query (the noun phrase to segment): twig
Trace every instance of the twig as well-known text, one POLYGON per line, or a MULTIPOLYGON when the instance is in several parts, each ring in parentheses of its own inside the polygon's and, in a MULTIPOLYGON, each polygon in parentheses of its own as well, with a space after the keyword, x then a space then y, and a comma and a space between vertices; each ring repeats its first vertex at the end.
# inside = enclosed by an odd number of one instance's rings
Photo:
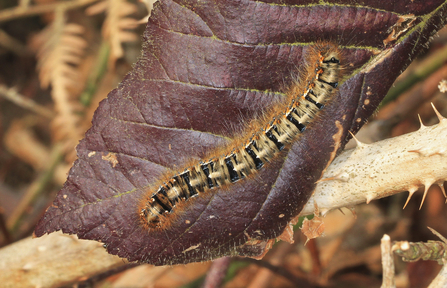
POLYGON ((432 233, 439 237, 442 241, 415 242, 401 241, 394 243, 392 249, 394 253, 402 257, 403 260, 407 262, 412 262, 420 260, 429 260, 436 261, 443 266, 441 270, 435 278, 427 288, 442 288, 447 287, 447 240, 446 238, 432 228, 428 227, 432 233))
POLYGON ((205 288, 216 288, 221 287, 222 284, 231 261, 231 257, 224 257, 213 261, 213 262, 206 276, 204 283, 202 287, 205 288))
POLYGON ((19 18, 32 16, 45 13, 52 12, 57 9, 61 8, 66 10, 79 8, 90 4, 99 1, 97 0, 76 0, 78 1, 73 1, 55 2, 50 4, 42 5, 22 6, 22 5, 0 11, 0 22, 8 21, 19 18))
POLYGON ((390 237, 386 234, 382 237, 381 242, 381 248, 382 262, 383 276, 381 288, 392 288, 396 287, 395 284, 395 271, 393 257, 391 250, 390 237))
POLYGON ((401 95, 394 101, 389 103, 380 110, 376 117, 376 121, 380 121, 381 124, 380 131, 383 136, 390 137, 391 129, 410 115, 415 115, 416 112, 423 104, 432 99, 439 93, 438 83, 447 75, 447 65, 444 65, 429 75, 429 77, 422 82, 415 85, 410 89, 401 95))
POLYGON ((0 95, 14 103, 19 106, 23 108, 28 109, 38 114, 47 118, 51 119, 55 116, 54 112, 38 104, 32 100, 18 93, 15 89, 6 87, 7 86, 1 85, 0 86, 0 95))
POLYGON ((390 89, 387 95, 380 105, 382 106, 395 99, 405 91, 409 89, 418 82, 422 81, 429 76, 435 71, 444 65, 444 64, 447 59, 447 46, 446 46, 431 54, 430 57, 423 61, 418 67, 417 71, 415 71, 410 75, 390 89))
POLYGON ((408 262, 413 262, 421 260, 427 260, 436 261, 442 265, 447 258, 446 254, 447 252, 447 239, 441 235, 436 231, 432 228, 428 227, 435 235, 439 237, 443 241, 436 241, 418 242, 398 241, 393 244, 393 249, 394 253, 401 257, 403 261, 408 262))
POLYGON ((0 29, 0 45, 11 51, 19 56, 24 56, 31 55, 31 53, 25 45, 24 45, 19 41, 9 35, 4 31, 0 29))
POLYGON ((312 275, 316 275, 314 276, 320 275, 322 269, 322 265, 321 265, 319 248, 315 240, 316 239, 310 239, 307 243, 306 245, 311 255, 312 263, 312 275))

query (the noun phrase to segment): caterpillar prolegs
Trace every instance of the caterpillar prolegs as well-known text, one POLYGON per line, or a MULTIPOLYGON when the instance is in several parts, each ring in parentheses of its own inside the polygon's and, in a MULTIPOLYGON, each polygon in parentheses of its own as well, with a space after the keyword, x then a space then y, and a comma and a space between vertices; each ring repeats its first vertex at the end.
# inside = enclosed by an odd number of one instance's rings
POLYGON ((139 216, 143 225, 152 228, 163 228, 163 218, 167 217, 176 212, 176 205, 215 188, 225 187, 254 175, 282 151, 299 138, 311 122, 315 120, 316 115, 333 96, 341 78, 341 53, 333 43, 319 43, 309 49, 307 57, 307 67, 300 80, 293 85, 286 94, 286 99, 272 108, 271 112, 261 119, 254 120, 249 126, 242 141, 235 141, 224 150, 217 151, 206 161, 202 161, 185 169, 181 172, 168 177, 161 185, 147 191, 145 198, 141 200, 138 209, 139 216))

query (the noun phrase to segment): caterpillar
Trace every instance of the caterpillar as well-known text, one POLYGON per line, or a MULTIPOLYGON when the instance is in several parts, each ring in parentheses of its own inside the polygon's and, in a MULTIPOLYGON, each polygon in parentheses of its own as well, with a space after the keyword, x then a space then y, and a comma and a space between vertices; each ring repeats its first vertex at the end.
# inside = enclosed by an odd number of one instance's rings
POLYGON ((264 168, 269 162, 298 139, 301 134, 305 132, 307 126, 314 120, 316 115, 331 98, 338 86, 341 78, 341 53, 337 46, 331 43, 318 43, 310 48, 307 57, 307 68, 301 80, 297 81, 288 91, 284 101, 280 103, 262 119, 253 120, 241 141, 235 141, 224 150, 217 151, 205 161, 201 161, 186 168, 181 172, 167 177, 160 185, 148 190, 138 207, 139 218, 144 226, 153 229, 161 229, 165 228, 162 220, 176 212, 176 206, 212 189, 221 188, 256 175, 257 171, 264 168), (261 127, 254 130, 253 127, 261 127))

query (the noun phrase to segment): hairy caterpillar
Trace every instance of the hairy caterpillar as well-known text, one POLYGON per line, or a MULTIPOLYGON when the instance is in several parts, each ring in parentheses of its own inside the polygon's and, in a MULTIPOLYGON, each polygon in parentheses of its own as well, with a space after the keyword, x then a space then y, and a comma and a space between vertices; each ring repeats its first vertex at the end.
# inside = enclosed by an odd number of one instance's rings
POLYGON ((207 191, 216 188, 221 188, 255 175, 261 169, 282 151, 296 141, 331 97, 338 86, 341 76, 340 64, 341 60, 341 53, 333 43, 319 43, 311 48, 307 56, 307 70, 302 79, 290 88, 284 101, 280 103, 262 119, 253 120, 241 141, 237 141, 223 150, 217 151, 210 156, 210 160, 186 167, 182 172, 169 176, 152 190, 148 190, 145 197, 139 202, 138 212, 142 224, 149 228, 164 228, 163 219, 176 212, 176 205, 207 191))

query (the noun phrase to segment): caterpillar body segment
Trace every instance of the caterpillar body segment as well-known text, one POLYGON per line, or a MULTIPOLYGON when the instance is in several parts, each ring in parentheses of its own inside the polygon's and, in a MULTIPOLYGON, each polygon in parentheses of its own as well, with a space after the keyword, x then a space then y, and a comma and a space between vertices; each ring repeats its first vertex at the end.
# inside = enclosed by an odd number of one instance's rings
POLYGON ((307 126, 314 120, 316 115, 332 97, 338 86, 341 78, 340 68, 341 54, 334 44, 325 43, 316 45, 308 58, 313 60, 308 68, 304 79, 299 82, 296 87, 292 87, 287 94, 289 101, 283 104, 284 108, 274 111, 282 111, 269 118, 262 128, 250 133, 243 145, 237 147, 220 157, 216 157, 206 162, 200 162, 175 175, 150 193, 139 208, 139 215, 142 222, 150 228, 163 228, 162 219, 177 211, 175 207, 180 201, 185 201, 209 190, 225 186, 243 180, 256 173, 275 157, 283 150, 297 140, 301 134, 305 132, 307 126))

